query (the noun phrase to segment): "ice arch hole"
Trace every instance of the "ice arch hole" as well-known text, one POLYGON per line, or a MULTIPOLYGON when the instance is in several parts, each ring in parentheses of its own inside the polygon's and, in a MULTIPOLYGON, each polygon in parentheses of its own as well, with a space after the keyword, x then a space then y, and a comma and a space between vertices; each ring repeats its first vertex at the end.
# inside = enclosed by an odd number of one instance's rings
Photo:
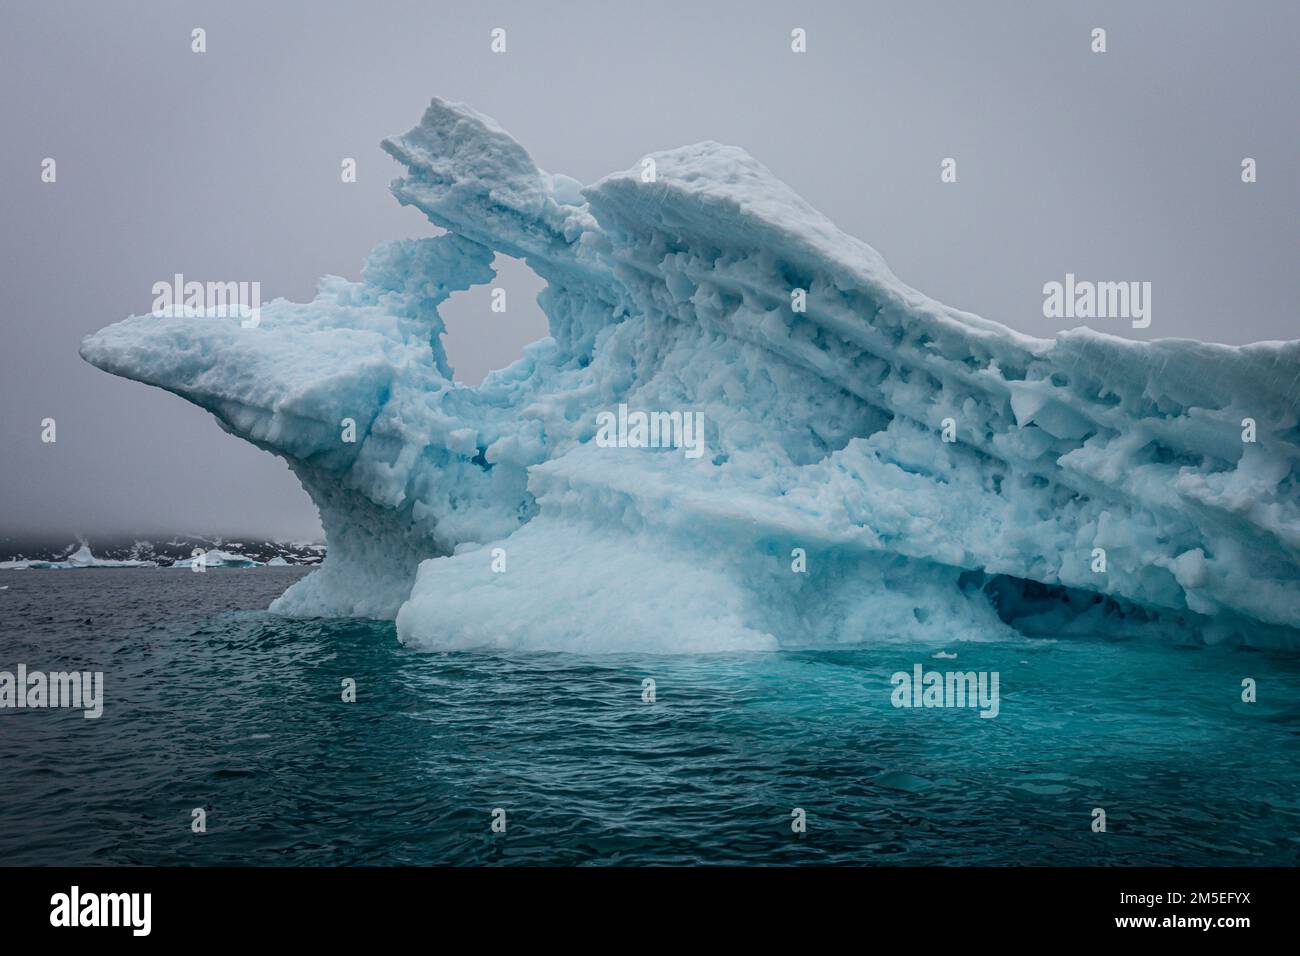
POLYGON ((524 347, 549 334, 547 319, 535 300, 546 283, 521 260, 498 253, 492 264, 498 275, 491 282, 452 294, 438 309, 447 329, 441 340, 456 381, 469 385, 478 385, 490 371, 505 367, 521 357, 524 347), (494 290, 504 290, 504 312, 493 311, 494 290))

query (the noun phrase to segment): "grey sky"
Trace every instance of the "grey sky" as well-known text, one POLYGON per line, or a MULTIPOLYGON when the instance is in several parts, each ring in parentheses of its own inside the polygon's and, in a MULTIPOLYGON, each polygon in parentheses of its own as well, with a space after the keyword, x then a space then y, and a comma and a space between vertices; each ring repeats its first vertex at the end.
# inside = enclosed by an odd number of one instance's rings
MULTIPOLYGON (((710 138, 743 146, 846 230, 877 247, 904 281, 945 302, 1042 336, 1075 323, 1042 318, 1042 284, 1072 272, 1084 279, 1152 281, 1152 327, 1100 320, 1095 326, 1130 337, 1184 336, 1233 343, 1300 336, 1298 57, 1299 8, 1293 3, 795 2, 517 2, 9 2, 0 15, 0 267, 3 271, 0 533, 212 532, 297 537, 319 534, 314 507, 281 462, 223 433, 210 416, 167 394, 100 373, 76 356, 82 335, 151 306, 151 284, 172 277, 261 281, 263 298, 309 299, 320 274, 357 276, 368 249, 383 239, 436 234, 416 211, 400 208, 386 190, 398 169, 377 144, 416 123, 431 95, 464 101, 499 120, 544 167, 589 182, 652 151, 710 138), (358 159, 359 183, 339 182, 342 157, 358 159), (489 30, 508 30, 508 54, 489 52, 489 30), (958 183, 939 183, 942 158, 957 158, 958 183), (790 29, 808 30, 808 53, 790 53, 790 29), (1091 28, 1107 29, 1108 53, 1089 52, 1091 28), (58 443, 40 443, 40 419, 57 419, 58 443), (1243 156, 1258 160, 1259 183, 1240 182, 1243 156), (190 53, 190 30, 206 28, 208 53, 190 53), (56 158, 58 183, 40 183, 40 161, 56 158)), ((512 311, 494 315, 482 289, 448 302, 449 354, 465 382, 509 361, 545 327, 532 298, 540 284, 522 265, 501 269, 512 311)))

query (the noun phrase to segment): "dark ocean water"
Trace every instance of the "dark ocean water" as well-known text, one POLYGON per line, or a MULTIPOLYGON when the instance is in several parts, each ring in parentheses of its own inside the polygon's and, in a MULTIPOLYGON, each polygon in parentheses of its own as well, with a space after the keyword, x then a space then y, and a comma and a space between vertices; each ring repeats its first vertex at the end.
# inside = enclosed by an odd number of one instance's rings
POLYGON ((1293 865, 1300 861, 1300 667, 1296 655, 1091 639, 954 646, 958 660, 934 660, 935 647, 871 641, 851 650, 720 657, 573 656, 414 652, 401 647, 391 623, 282 620, 260 610, 303 572, 299 569, 0 571, 0 670, 104 670, 105 714, 95 721, 69 710, 0 710, 0 864, 1078 864, 1293 865), (1000 672, 1000 715, 983 720, 971 709, 898 710, 890 704, 890 674, 914 665, 1000 672), (1240 702, 1242 678, 1258 681, 1259 702, 1240 702), (191 833, 191 810, 206 808, 207 833, 191 833), (1093 807, 1106 809, 1107 833, 1091 832, 1093 807), (791 810, 806 810, 807 833, 791 832, 791 810), (341 702, 343 678, 357 681, 357 702, 341 702), (506 832, 491 832, 493 809, 505 809, 506 832), (641 701, 645 678, 655 680, 656 702, 641 701))

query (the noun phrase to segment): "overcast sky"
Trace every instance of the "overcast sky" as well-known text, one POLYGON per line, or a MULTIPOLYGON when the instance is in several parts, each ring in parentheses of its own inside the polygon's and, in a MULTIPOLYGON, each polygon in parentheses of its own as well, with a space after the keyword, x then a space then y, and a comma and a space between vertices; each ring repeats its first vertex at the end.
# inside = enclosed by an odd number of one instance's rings
MULTIPOLYGON (((589 182, 657 150, 711 138, 745 147, 845 230, 876 246, 903 280, 941 301, 1043 336, 1076 323, 1042 317, 1043 284, 1072 272, 1081 278, 1152 282, 1152 326, 1143 332, 1114 320, 1097 326, 1128 337, 1187 336, 1230 343, 1300 337, 1298 63, 1300 8, 1293 2, 831 2, 515 2, 91 2, 5 0, 0 20, 0 267, 3 271, 0 534, 223 533, 245 536, 317 537, 316 511, 282 462, 223 433, 210 416, 165 393, 106 375, 81 361, 76 350, 84 334, 152 306, 151 284, 180 272, 194 278, 260 280, 263 298, 309 299, 320 274, 356 277, 369 248, 383 239, 437 234, 414 210, 400 208, 386 190, 399 168, 378 147, 382 137, 408 130, 433 95, 467 102, 510 129, 542 167, 589 182), (338 172, 343 156, 359 160, 359 182, 344 186, 338 172), (957 184, 939 183, 942 158, 957 159, 957 184), (489 51, 491 28, 507 29, 508 53, 489 51), (191 28, 206 29, 208 53, 190 53, 191 28), (791 28, 807 30, 808 53, 790 52, 791 28), (56 418, 58 443, 41 444, 40 421, 56 418), (1241 159, 1256 158, 1259 182, 1241 183, 1241 159), (1106 28, 1108 52, 1090 52, 1092 28, 1106 28), (42 158, 56 158, 57 183, 40 182, 42 158)), ((541 284, 524 266, 502 268, 511 312, 491 313, 485 289, 461 294, 447 304, 450 358, 465 382, 513 359, 546 326, 532 299, 541 284)))

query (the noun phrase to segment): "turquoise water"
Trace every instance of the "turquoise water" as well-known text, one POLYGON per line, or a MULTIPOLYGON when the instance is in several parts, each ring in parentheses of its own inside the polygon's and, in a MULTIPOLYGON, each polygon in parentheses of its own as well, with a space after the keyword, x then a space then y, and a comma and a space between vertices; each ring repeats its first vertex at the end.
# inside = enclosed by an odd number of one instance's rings
POLYGON ((956 645, 957 660, 934 660, 935 647, 876 640, 850 650, 719 657, 432 654, 404 650, 387 622, 281 620, 259 610, 303 572, 293 568, 209 571, 119 570, 0 572, 0 670, 103 669, 106 705, 99 721, 72 711, 0 710, 0 862, 7 864, 1074 864, 1295 865, 1300 856, 1300 664, 1294 655, 1095 639, 956 645), (889 675, 918 663, 928 669, 998 671, 1001 713, 982 720, 975 709, 895 709, 889 675), (1244 676, 1258 681, 1258 703, 1239 700, 1244 676), (207 833, 190 832, 194 807, 207 809, 207 833), (1093 807, 1106 809, 1107 833, 1091 832, 1093 807), (791 810, 806 810, 807 833, 791 832, 791 810), (357 681, 357 702, 340 700, 344 677, 357 681), (491 832, 493 808, 505 809, 506 833, 491 832), (644 679, 655 680, 655 703, 641 700, 644 679))

